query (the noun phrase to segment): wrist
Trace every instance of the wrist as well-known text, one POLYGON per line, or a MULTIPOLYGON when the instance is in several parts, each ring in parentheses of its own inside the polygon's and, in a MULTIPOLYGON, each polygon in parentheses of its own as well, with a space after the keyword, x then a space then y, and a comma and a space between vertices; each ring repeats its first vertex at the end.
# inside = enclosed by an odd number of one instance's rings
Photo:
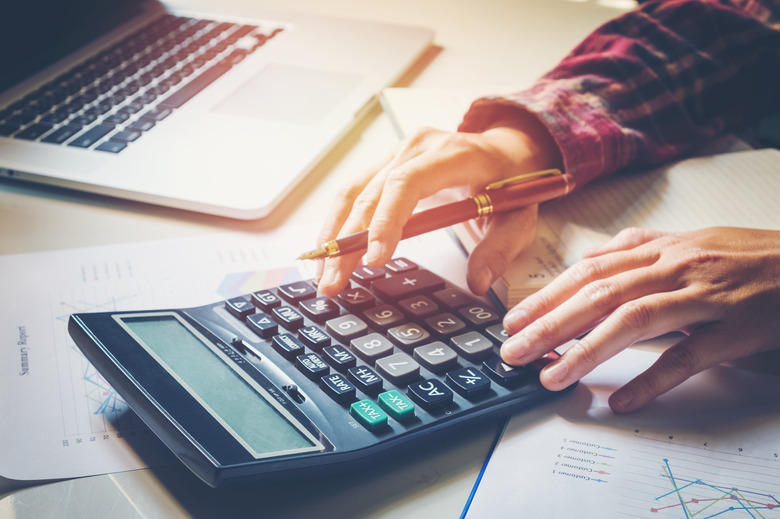
POLYGON ((520 170, 529 171, 554 168, 563 169, 562 155, 556 141, 538 117, 532 113, 518 109, 506 111, 487 126, 482 132, 491 144, 507 157, 512 164, 512 174, 517 174, 520 170))

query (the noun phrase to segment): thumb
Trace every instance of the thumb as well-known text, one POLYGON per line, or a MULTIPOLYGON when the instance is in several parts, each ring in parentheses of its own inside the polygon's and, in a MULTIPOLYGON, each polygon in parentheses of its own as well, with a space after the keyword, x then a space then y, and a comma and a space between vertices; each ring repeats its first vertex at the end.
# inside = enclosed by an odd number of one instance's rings
POLYGON ((485 227, 482 239, 470 254, 467 271, 467 282, 471 291, 477 294, 483 294, 487 292, 498 277, 502 275, 514 259, 534 241, 538 211, 538 205, 531 205, 515 211, 491 216, 485 227))

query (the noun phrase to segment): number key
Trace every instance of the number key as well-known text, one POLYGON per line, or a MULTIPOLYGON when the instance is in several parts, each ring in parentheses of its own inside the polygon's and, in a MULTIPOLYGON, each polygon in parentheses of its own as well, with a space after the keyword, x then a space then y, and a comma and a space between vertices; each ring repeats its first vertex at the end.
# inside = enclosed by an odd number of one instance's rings
POLYGON ((377 360, 392 353, 393 349, 393 344, 380 334, 376 333, 372 333, 367 335, 353 339, 350 343, 351 349, 361 358, 367 362, 372 364, 377 360))
POLYGON ((408 298, 398 301, 397 306, 414 318, 420 318, 425 317, 437 312, 439 310, 439 306, 435 302, 424 296, 413 296, 415 297, 408 298))
POLYGON ((404 315, 391 305, 381 305, 365 311, 363 314, 374 328, 384 330, 392 326, 397 325, 404 320, 404 315))
POLYGON ((345 315, 326 321, 327 332, 342 342, 347 342, 356 337, 365 333, 368 328, 365 322, 350 313, 345 315))
POLYGON ((435 373, 441 373, 455 367, 457 363, 457 357, 456 353, 442 342, 437 341, 426 345, 415 348, 413 354, 413 358, 426 368, 435 373))
POLYGON ((409 349, 422 344, 430 338, 430 334, 423 328, 420 325, 412 323, 406 323, 397 327, 390 328, 388 331, 388 337, 401 347, 405 349, 409 349))
POLYGON ((500 316, 492 310, 483 305, 473 304, 460 309, 457 311, 458 315, 475 326, 482 327, 494 324, 500 322, 500 316))
POLYGON ((466 326, 464 322, 450 313, 444 313, 424 319, 424 321, 431 329, 435 334, 441 337, 448 337, 464 330, 466 326))
POLYGON ((414 381, 419 377, 420 365, 408 355, 404 353, 397 353, 378 360, 375 367, 380 374, 393 383, 397 385, 403 385, 414 381))

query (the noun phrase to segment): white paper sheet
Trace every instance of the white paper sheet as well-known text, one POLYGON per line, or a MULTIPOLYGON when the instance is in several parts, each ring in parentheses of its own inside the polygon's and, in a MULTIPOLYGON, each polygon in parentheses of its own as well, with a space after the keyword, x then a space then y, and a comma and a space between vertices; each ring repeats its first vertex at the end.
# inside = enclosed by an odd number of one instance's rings
POLYGON ((695 376, 637 413, 617 416, 607 407, 608 395, 651 364, 658 354, 630 349, 618 355, 584 378, 571 395, 510 420, 488 463, 468 511, 467 518, 510 517, 601 519, 609 517, 692 518, 780 517, 780 384, 780 377, 720 366, 695 376))
MULTIPOLYGON (((285 227, 262 235, 227 233, 184 239, 6 256, 0 257, 0 345, 0 477, 17 480, 55 479, 129 470, 171 460, 168 452, 85 359, 67 333, 68 315, 75 312, 189 307, 209 303, 266 287, 312 277, 314 262, 294 262, 296 256, 313 245, 318 227, 285 227)), ((446 230, 405 241, 397 252, 464 286, 465 257, 446 230)))

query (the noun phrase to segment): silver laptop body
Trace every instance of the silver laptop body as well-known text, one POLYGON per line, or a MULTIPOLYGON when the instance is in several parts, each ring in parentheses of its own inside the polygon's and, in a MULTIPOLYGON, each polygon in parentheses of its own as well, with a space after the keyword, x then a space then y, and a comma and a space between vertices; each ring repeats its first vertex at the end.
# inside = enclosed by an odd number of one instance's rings
MULTIPOLYGON (((382 88, 394 84, 426 49, 434 36, 429 30, 355 20, 270 12, 248 3, 246 12, 175 12, 154 1, 121 0, 133 9, 133 17, 15 84, 0 84, 0 175, 238 219, 264 218, 364 114, 382 88), (131 66, 119 62, 128 59, 148 75, 131 81, 122 76, 131 66), (215 34, 207 50, 192 49, 215 34), (158 24, 156 32, 146 37, 149 23, 158 24), (88 72, 99 67, 101 76, 94 80, 88 72)), ((20 59, 6 66, 18 72, 31 61, 20 59)), ((99 0, 76 0, 75 4, 108 4, 99 0)))

